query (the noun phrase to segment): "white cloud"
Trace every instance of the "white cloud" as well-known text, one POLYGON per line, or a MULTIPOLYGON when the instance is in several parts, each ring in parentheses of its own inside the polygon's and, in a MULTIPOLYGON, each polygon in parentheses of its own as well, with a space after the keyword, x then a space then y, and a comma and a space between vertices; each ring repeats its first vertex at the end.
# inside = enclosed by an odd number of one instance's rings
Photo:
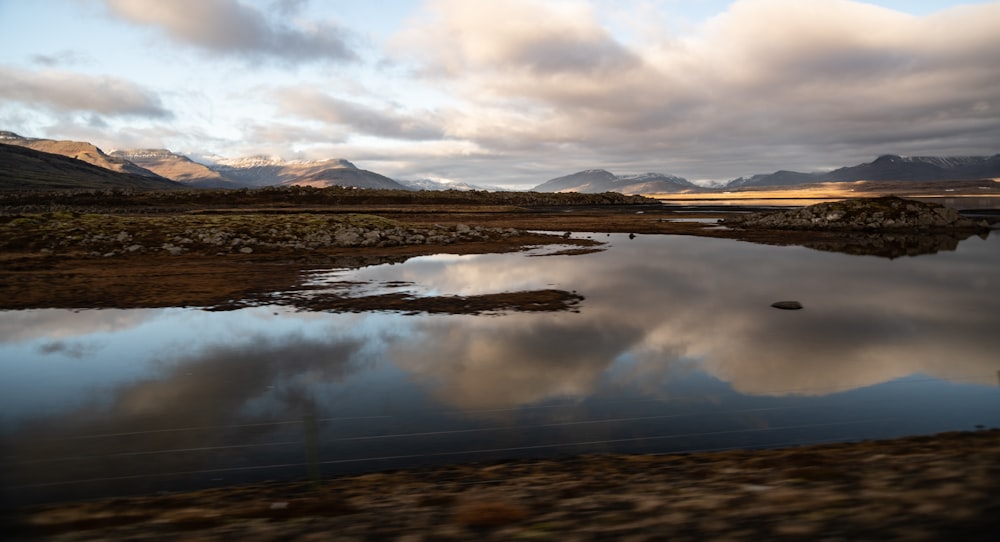
POLYGON ((112 116, 132 116, 158 118, 169 118, 173 114, 164 108, 157 94, 127 80, 108 76, 97 76, 53 70, 36 71, 0 66, 0 98, 32 106, 38 106, 56 111, 91 112, 112 116))
POLYGON ((741 0, 685 37, 663 36, 662 41, 624 45, 606 30, 586 2, 543 3, 518 1, 485 5, 454 0, 429 1, 426 16, 415 20, 396 42, 397 51, 418 65, 426 80, 455 89, 461 104, 456 133, 497 151, 509 150, 511 140, 522 146, 557 143, 592 153, 598 161, 682 163, 671 159, 682 155, 700 170, 679 172, 704 177, 749 173, 746 168, 793 167, 835 148, 840 154, 866 158, 883 151, 922 154, 996 152, 992 142, 1000 140, 1000 71, 996 70, 995 51, 1000 50, 1000 4, 959 7, 920 18, 858 2, 843 0, 741 0), (775 164, 775 153, 793 160, 775 164))
POLYGON ((312 88, 305 87, 283 88, 275 92, 279 107, 284 113, 308 120, 315 120, 331 124, 345 126, 359 133, 396 139, 440 139, 444 135, 442 129, 430 119, 399 112, 391 108, 380 109, 332 96, 312 88))
POLYGON ((292 61, 326 60, 344 61, 357 59, 348 42, 351 34, 345 29, 327 21, 312 21, 307 24, 290 25, 283 20, 298 9, 300 2, 278 2, 278 14, 266 14, 253 7, 234 0, 105 0, 113 15, 133 23, 158 27, 173 41, 215 53, 237 55, 255 59, 280 59, 292 61))
POLYGON ((107 124, 105 138, 135 132, 137 115, 152 119, 160 130, 199 135, 163 137, 157 146, 234 156, 252 147, 287 157, 324 152, 355 161, 376 160, 368 169, 404 179, 420 172, 481 184, 529 187, 571 172, 602 166, 620 174, 656 171, 715 182, 780 169, 814 171, 869 161, 880 154, 925 155, 995 154, 1000 136, 1000 74, 994 61, 1000 46, 1000 2, 958 6, 918 16, 850 0, 747 0, 698 4, 697 17, 726 6, 710 19, 691 17, 689 3, 655 0, 506 0, 498 3, 461 0, 410 0, 373 7, 351 2, 308 2, 304 0, 100 0, 102 11, 79 14, 81 32, 96 34, 96 39, 56 39, 71 17, 52 25, 42 47, 20 38, 0 82, 7 128, 37 136, 66 137, 62 132, 37 133, 40 128, 107 124), (71 63, 91 75, 66 74, 71 63), (197 50, 204 55, 176 55, 177 49, 197 50))

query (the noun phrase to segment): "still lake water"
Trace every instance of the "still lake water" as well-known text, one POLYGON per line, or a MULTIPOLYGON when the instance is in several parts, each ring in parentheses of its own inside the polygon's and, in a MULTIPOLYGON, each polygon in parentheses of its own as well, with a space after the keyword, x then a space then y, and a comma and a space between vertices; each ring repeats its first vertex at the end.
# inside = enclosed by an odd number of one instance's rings
POLYGON ((964 240, 955 251, 894 260, 704 238, 597 234, 610 244, 604 252, 572 256, 550 255, 552 247, 520 254, 422 257, 400 264, 318 274, 315 281, 353 281, 364 292, 408 291, 426 295, 468 295, 551 288, 575 291, 585 297, 577 312, 513 313, 480 316, 299 312, 283 307, 259 307, 221 313, 188 308, 125 310, 37 310, 0 312, 0 483, 6 503, 163 491, 272 479, 294 479, 443 463, 608 452, 663 453, 876 438, 1000 426, 1000 236, 964 240), (777 300, 800 300, 805 310, 783 311, 769 307, 777 300))

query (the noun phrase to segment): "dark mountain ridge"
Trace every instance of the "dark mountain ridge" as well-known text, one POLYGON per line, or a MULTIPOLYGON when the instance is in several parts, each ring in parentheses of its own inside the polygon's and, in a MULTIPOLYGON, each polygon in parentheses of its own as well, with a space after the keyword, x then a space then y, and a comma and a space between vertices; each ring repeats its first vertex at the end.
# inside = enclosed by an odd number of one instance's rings
POLYGON ((7 191, 91 190, 104 190, 117 189, 141 191, 184 189, 184 185, 161 177, 119 172, 91 164, 81 160, 54 153, 39 151, 32 148, 19 145, 11 145, 0 141, 0 190, 7 191))
POLYGON ((931 157, 925 156, 905 157, 890 154, 880 156, 871 162, 837 169, 828 172, 804 173, 783 170, 770 174, 761 174, 733 179, 724 188, 776 186, 785 186, 811 183, 869 181, 932 181, 967 180, 1000 177, 1000 154, 988 156, 931 157))
POLYGON ((65 140, 54 140, 23 137, 15 133, 7 131, 0 131, 0 143, 25 147, 44 152, 62 155, 113 171, 152 177, 161 177, 154 172, 139 166, 125 159, 107 154, 101 149, 93 144, 88 142, 65 140))

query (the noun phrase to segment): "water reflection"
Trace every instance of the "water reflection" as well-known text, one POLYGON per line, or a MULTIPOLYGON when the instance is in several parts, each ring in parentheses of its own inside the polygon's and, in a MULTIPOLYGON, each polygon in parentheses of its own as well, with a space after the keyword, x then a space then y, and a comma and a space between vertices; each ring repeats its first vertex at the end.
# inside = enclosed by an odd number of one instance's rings
POLYGON ((917 232, 913 233, 903 232, 870 232, 842 233, 836 234, 827 232, 821 233, 807 232, 800 241, 791 243, 819 250, 856 255, 878 256, 890 259, 923 255, 956 250, 960 242, 974 236, 973 232, 917 232))
POLYGON ((585 451, 660 451, 882 436, 1000 424, 996 321, 1000 306, 995 270, 1000 259, 997 239, 970 239, 946 255, 892 261, 710 239, 612 236, 608 251, 580 256, 488 255, 413 259, 405 264, 337 273, 336 279, 371 285, 390 284, 413 289, 415 295, 471 295, 515 289, 558 288, 584 295, 579 313, 508 313, 498 316, 300 313, 272 307, 217 313, 185 309, 138 311, 27 311, 0 313, 0 395, 5 497, 48 498, 305 475, 303 419, 317 419, 316 445, 325 474, 438 461, 585 451), (777 311, 769 306, 777 299, 798 299, 804 311, 777 311))

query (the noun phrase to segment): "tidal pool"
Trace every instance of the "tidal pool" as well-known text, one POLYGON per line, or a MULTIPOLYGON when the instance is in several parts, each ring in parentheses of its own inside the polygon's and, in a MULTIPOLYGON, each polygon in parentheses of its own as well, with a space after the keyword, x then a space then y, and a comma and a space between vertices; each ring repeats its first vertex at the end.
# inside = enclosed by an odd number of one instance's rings
POLYGON ((547 288, 575 291, 585 297, 577 311, 475 315, 412 315, 384 312, 353 314, 299 311, 270 305, 220 313, 187 308, 131 310, 37 310, 0 312, 0 483, 6 504, 174 490, 270 479, 299 479, 442 463, 609 452, 664 453, 866 439, 1000 426, 1000 239, 965 239, 954 252, 890 259, 695 237, 593 235, 609 244, 606 251, 583 255, 538 257, 544 250, 521 254, 422 257, 400 264, 316 273, 314 284, 345 282, 361 293, 404 291, 419 295, 472 295, 547 288), (805 309, 785 312, 769 307, 777 300, 798 300, 805 309))

